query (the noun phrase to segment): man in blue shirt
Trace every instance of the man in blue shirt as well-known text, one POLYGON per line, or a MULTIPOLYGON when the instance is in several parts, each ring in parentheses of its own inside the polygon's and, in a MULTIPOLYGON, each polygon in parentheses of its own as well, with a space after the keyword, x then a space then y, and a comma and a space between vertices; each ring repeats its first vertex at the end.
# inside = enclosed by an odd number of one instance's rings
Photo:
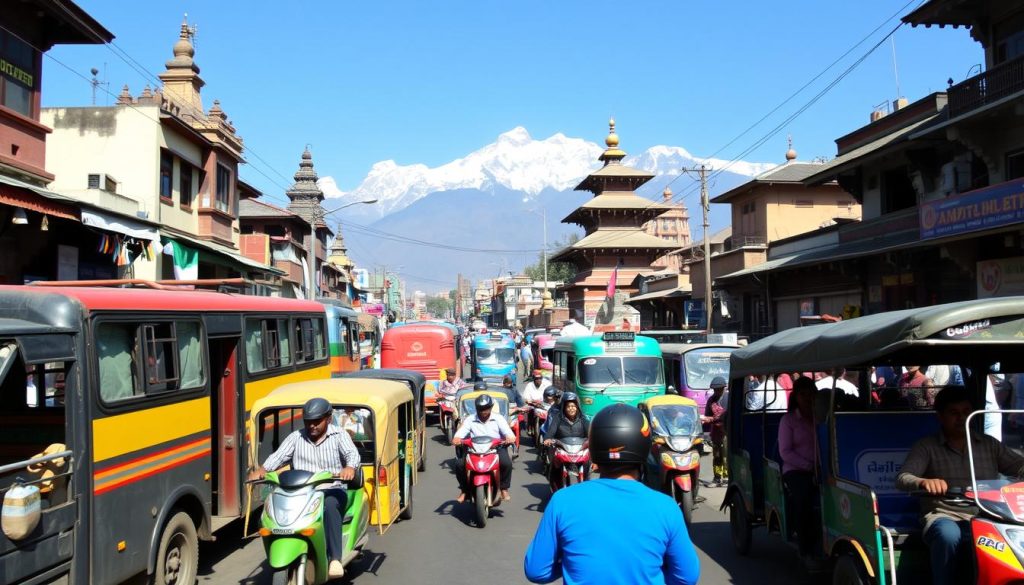
POLYGON ((601 478, 560 490, 552 496, 525 556, 524 569, 527 579, 534 583, 549 583, 561 578, 566 585, 605 583, 692 585, 699 579, 699 562, 678 507, 671 497, 647 487, 637 480, 650 448, 650 429, 644 416, 638 409, 624 404, 616 404, 602 409, 591 421, 590 438, 591 459, 598 465, 601 478))

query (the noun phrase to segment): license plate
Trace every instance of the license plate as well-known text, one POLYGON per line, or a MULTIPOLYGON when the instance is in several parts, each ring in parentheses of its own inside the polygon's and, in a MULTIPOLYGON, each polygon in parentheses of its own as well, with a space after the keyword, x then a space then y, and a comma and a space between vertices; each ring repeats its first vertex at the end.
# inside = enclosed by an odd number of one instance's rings
POLYGON ((275 528, 270 531, 274 534, 283 535, 287 535, 292 534, 295 532, 293 530, 284 528, 275 528))

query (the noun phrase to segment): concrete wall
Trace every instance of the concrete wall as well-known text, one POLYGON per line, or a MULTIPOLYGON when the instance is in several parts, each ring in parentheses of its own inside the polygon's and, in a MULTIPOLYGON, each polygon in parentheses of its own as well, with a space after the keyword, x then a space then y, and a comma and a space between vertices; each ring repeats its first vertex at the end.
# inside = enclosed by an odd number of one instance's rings
POLYGON ((737 197, 731 201, 732 209, 733 241, 736 246, 744 237, 763 238, 766 243, 815 230, 837 217, 859 219, 861 215, 861 208, 853 197, 836 185, 823 185, 811 187, 783 184, 774 185, 768 184, 756 187, 753 191, 737 197), (744 205, 750 202, 754 203, 754 213, 742 213, 744 205), (840 207, 839 202, 850 203, 840 207))

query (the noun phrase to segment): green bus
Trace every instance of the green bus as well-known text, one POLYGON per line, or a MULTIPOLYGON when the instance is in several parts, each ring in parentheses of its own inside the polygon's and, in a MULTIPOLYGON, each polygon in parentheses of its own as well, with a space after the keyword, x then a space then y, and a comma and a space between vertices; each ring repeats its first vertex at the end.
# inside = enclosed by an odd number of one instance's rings
POLYGON ((563 337, 557 339, 552 356, 553 372, 553 385, 562 392, 573 391, 578 394, 584 415, 589 419, 607 405, 618 402, 626 403, 634 406, 648 398, 667 393, 661 348, 656 340, 627 331, 610 331, 599 335, 563 337))

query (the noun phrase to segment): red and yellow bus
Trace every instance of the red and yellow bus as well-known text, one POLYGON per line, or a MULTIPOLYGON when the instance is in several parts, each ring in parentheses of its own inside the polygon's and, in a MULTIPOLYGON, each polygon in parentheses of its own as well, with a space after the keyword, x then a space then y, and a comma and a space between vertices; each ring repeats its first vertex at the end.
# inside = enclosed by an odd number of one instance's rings
POLYGON ((389 328, 384 334, 381 345, 381 367, 413 370, 423 374, 427 378, 426 395, 426 410, 436 409, 436 392, 446 370, 455 369, 461 378, 462 372, 459 356, 461 349, 457 345, 453 328, 443 325, 421 322, 389 328))
POLYGON ((195 582, 199 539, 210 539, 218 528, 245 513, 244 485, 247 447, 244 422, 253 403, 284 383, 330 377, 325 307, 315 302, 211 292, 87 287, 4 286, 0 288, 0 493, 21 502, 42 501, 37 511, 20 519, 36 526, 19 539, 0 538, 0 560, 6 583, 64 582, 108 584, 147 574, 153 584, 195 582))

